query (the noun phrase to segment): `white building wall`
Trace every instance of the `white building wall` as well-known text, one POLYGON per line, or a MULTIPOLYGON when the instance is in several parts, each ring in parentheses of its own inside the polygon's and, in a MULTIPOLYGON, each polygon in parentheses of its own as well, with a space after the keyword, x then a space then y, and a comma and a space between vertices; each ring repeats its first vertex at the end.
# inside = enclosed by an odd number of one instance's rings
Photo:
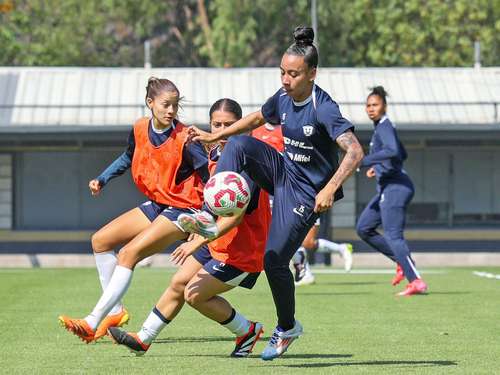
POLYGON ((0 154, 0 229, 11 229, 12 225, 12 156, 9 154, 0 154))
POLYGON ((344 198, 338 202, 335 203, 332 210, 331 209, 332 215, 331 226, 334 228, 353 228, 355 224, 356 216, 356 180, 355 176, 351 176, 343 185, 344 194, 344 198))

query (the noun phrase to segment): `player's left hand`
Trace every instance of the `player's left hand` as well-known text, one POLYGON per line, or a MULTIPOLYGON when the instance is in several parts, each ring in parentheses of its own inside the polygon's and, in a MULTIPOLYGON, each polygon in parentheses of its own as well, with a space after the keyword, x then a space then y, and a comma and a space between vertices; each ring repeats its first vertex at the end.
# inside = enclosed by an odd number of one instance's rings
POLYGON ((182 265, 188 257, 194 253, 199 247, 198 245, 194 243, 196 241, 190 241, 182 244, 176 248, 173 252, 170 257, 171 262, 177 265, 182 265))
POLYGON ((314 211, 316 213, 321 213, 329 209, 333 206, 334 198, 334 191, 332 192, 328 185, 325 187, 316 195, 314 211))

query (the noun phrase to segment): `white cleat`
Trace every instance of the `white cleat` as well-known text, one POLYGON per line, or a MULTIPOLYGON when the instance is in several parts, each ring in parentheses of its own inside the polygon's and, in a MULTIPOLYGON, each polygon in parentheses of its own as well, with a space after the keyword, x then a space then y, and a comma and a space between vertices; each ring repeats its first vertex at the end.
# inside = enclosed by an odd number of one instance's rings
POLYGON ((293 341, 303 334, 303 328, 299 321, 296 320, 293 328, 287 331, 282 331, 277 328, 274 331, 266 347, 262 353, 260 357, 264 360, 272 360, 280 356, 285 353, 293 341))
POLYGON ((295 269, 295 278, 294 282, 296 286, 309 285, 313 284, 315 282, 315 278, 310 268, 309 264, 306 259, 304 262, 305 263, 294 265, 295 269))
POLYGON ((348 243, 345 243, 344 246, 345 246, 345 250, 343 251, 342 256, 344 260, 344 268, 346 272, 350 272, 352 268, 353 262, 353 256, 352 254, 354 250, 352 244, 348 243))
POLYGON ((178 216, 177 222, 184 231, 190 233, 195 233, 200 235, 208 239, 213 239, 217 237, 219 232, 216 222, 213 216, 207 212, 203 211, 199 211, 192 214, 187 214, 183 213, 178 216))

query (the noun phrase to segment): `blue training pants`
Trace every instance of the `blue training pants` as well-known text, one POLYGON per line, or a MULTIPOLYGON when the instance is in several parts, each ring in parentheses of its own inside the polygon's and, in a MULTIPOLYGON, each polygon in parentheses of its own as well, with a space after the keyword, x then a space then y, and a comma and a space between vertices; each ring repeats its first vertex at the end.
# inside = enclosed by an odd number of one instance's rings
POLYGON ((289 263, 296 250, 301 244, 309 230, 319 216, 313 212, 316 192, 313 187, 300 180, 286 169, 283 156, 273 148, 261 141, 249 136, 240 135, 230 137, 217 163, 216 173, 224 171, 246 172, 255 183, 274 196, 272 219, 269 232, 264 259, 264 268, 272 293, 277 312, 279 326, 285 330, 293 328, 295 321, 295 290, 293 277, 289 267, 289 263))

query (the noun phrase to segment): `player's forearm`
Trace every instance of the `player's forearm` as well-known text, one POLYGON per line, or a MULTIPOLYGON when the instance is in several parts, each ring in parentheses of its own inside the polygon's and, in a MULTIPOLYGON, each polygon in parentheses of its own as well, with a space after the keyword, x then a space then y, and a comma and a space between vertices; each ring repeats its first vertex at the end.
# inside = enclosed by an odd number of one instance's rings
POLYGON ((341 148, 345 151, 345 155, 337 170, 330 180, 327 185, 333 192, 337 191, 342 184, 355 172, 364 156, 362 148, 354 134, 351 132, 347 132, 338 137, 337 142, 341 148))
POLYGON ((217 134, 217 140, 225 139, 233 135, 236 135, 246 133, 264 124, 265 120, 260 110, 248 115, 237 121, 232 125, 224 129, 224 130, 217 134))
POLYGON ((221 237, 227 233, 232 229, 236 227, 241 223, 244 213, 242 213, 242 214, 238 216, 228 217, 220 217, 217 221, 217 227, 219 231, 218 234, 217 238, 221 237))

